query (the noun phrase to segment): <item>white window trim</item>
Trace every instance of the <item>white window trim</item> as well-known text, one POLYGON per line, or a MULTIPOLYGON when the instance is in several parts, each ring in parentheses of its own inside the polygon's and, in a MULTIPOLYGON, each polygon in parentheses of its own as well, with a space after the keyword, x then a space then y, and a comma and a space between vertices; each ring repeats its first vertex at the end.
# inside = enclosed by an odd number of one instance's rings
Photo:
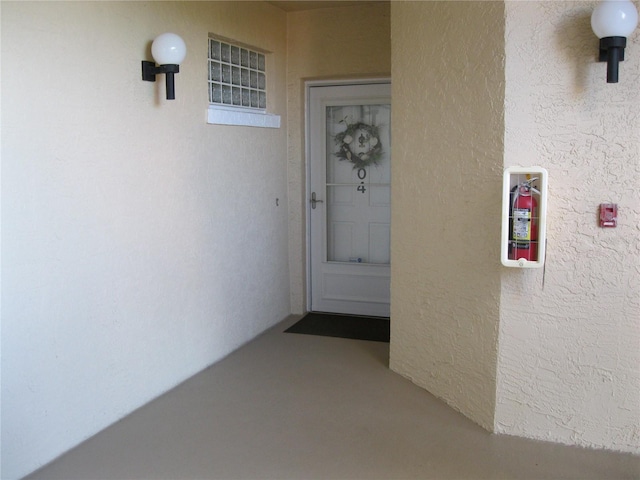
POLYGON ((210 124, 259 127, 268 128, 280 128, 281 122, 280 115, 270 114, 265 111, 245 109, 234 107, 221 106, 216 104, 209 104, 207 123, 210 124))

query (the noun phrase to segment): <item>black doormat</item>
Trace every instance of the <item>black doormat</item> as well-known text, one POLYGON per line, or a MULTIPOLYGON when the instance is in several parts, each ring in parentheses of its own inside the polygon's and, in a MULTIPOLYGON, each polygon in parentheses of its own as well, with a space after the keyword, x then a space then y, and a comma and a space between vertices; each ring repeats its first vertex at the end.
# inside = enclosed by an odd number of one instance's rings
POLYGON ((293 333, 335 337, 382 342, 390 342, 390 322, 389 318, 377 317, 370 317, 330 314, 323 313, 309 313, 296 323, 284 332, 293 333))

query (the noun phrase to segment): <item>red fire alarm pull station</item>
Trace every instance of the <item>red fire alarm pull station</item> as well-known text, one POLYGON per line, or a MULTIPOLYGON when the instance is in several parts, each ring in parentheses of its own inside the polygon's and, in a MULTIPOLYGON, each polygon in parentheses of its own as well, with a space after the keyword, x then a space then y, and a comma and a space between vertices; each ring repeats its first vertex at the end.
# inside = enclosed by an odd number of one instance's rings
POLYGON ((600 227, 617 227, 617 204, 600 204, 600 213, 599 217, 600 223, 600 227))

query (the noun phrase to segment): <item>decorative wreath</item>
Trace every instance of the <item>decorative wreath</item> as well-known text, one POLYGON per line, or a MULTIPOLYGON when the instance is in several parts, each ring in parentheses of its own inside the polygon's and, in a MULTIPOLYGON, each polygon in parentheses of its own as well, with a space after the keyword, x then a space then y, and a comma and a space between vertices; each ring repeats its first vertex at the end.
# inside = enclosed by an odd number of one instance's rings
POLYGON ((339 122, 347 124, 347 129, 335 136, 335 143, 339 145, 339 149, 335 154, 341 161, 346 160, 354 164, 353 169, 360 169, 373 164, 377 165, 383 154, 382 148, 377 127, 360 122, 349 125, 345 119, 339 122))

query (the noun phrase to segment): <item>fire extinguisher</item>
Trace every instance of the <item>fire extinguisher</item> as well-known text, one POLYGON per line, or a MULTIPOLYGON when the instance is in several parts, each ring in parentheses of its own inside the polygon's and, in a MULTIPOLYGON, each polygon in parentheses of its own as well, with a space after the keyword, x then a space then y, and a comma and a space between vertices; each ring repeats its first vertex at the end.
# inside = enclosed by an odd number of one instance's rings
POLYGON ((509 259, 514 260, 525 259, 529 261, 537 261, 538 249, 538 204, 532 193, 541 193, 531 185, 538 178, 533 178, 517 185, 511 190, 510 226, 509 259))

